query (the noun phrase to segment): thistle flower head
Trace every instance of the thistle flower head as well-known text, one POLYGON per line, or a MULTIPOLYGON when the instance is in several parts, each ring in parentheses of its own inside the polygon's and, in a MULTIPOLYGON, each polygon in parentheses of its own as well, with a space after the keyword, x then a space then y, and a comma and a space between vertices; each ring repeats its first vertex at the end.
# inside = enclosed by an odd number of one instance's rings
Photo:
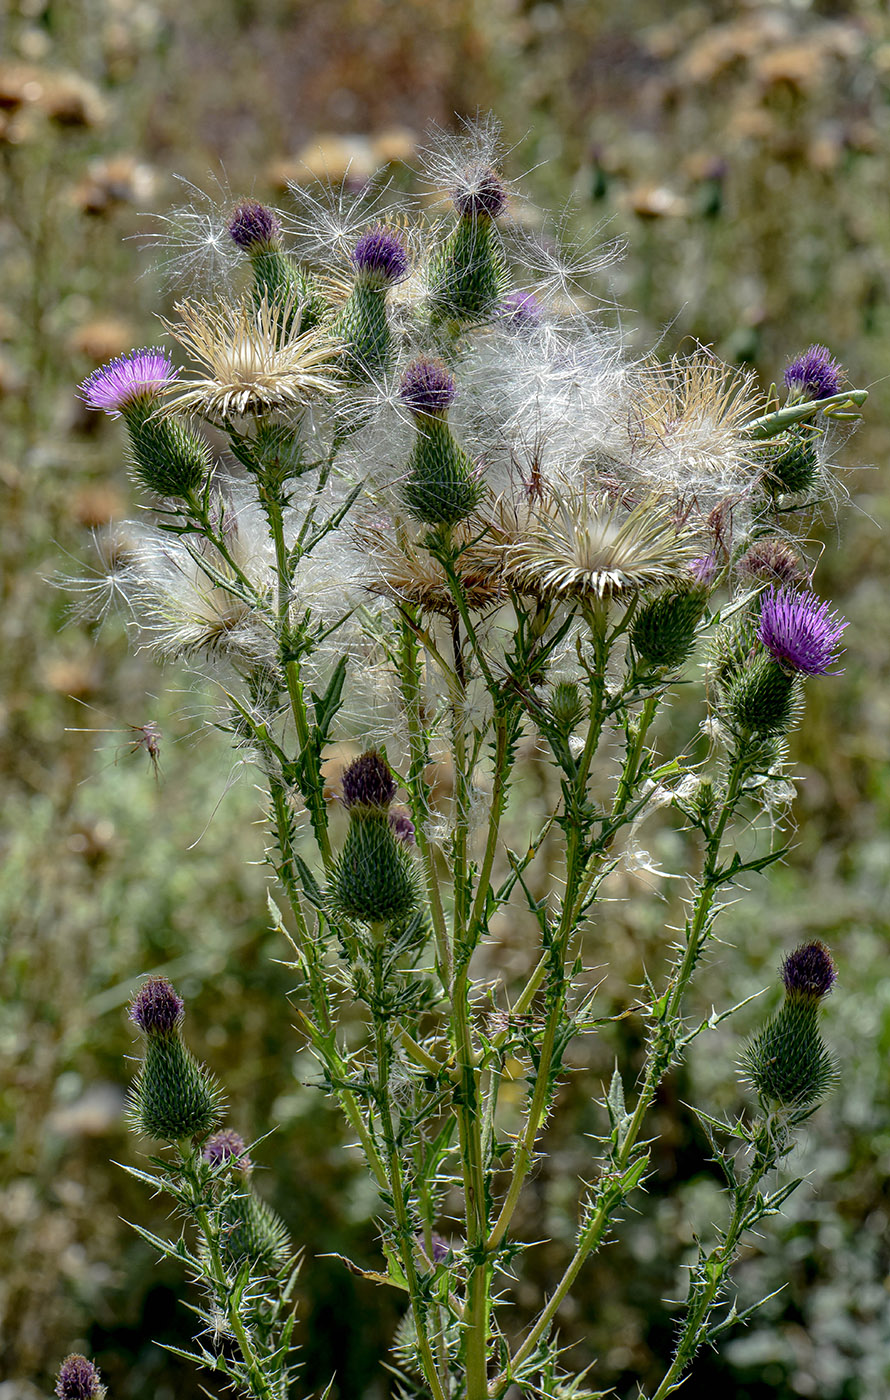
POLYGON ((811 591, 784 587, 772 589, 763 599, 757 636, 775 661, 792 671, 810 675, 825 674, 838 658, 837 644, 848 624, 836 613, 830 611, 828 602, 821 600, 811 591))
POLYGON ((178 1030, 182 1023, 184 1012, 184 1002, 167 979, 161 976, 154 976, 147 979, 134 996, 129 1006, 129 1018, 147 1035, 169 1035, 178 1030))
POLYGON ((392 285, 403 280, 409 271, 409 256, 404 244, 394 231, 380 224, 364 233, 358 240, 352 252, 351 259, 358 274, 365 279, 381 286, 392 285))
POLYGON ((842 366, 832 358, 830 350, 825 346, 813 343, 799 356, 788 363, 784 373, 785 386, 793 397, 808 400, 816 400, 837 394, 841 388, 842 366))
POLYGON ((213 1167, 218 1168, 227 1164, 240 1171, 249 1171, 252 1165, 243 1139, 234 1129, 223 1129, 213 1134, 205 1143, 202 1150, 203 1160, 213 1167))
POLYGON ((684 535, 658 502, 646 501, 628 511, 605 496, 593 494, 586 488, 561 491, 552 486, 530 512, 526 535, 506 548, 506 571, 520 589, 549 596, 607 597, 688 579, 688 567, 698 550, 694 537, 684 535))
POLYGON ((690 562, 689 569, 694 581, 701 586, 709 586, 717 573, 718 563, 715 554, 711 552, 705 555, 697 557, 690 562))
POLYGON ((214 421, 237 415, 274 412, 303 407, 308 397, 318 393, 331 395, 339 391, 335 358, 339 349, 338 342, 318 328, 289 339, 282 338, 281 328, 295 318, 298 301, 292 293, 281 303, 263 298, 258 306, 251 300, 213 305, 186 300, 175 307, 182 319, 167 328, 210 371, 209 376, 186 380, 169 404, 171 410, 195 411, 214 421))
POLYGON ((492 219, 503 213, 507 204, 507 193, 503 181, 495 169, 484 164, 471 165, 464 171, 452 190, 452 197, 457 212, 463 217, 475 218, 484 217, 492 219))
POLYGON ((416 835, 414 823, 406 811, 399 809, 389 812, 389 821, 390 827, 397 839, 403 846, 413 847, 416 843, 416 835))
POLYGON ((516 290, 507 294, 502 300, 498 309, 499 318, 515 328, 523 330, 533 329, 540 324, 542 313, 541 303, 533 293, 516 290))
POLYGON ((739 560, 735 571, 744 579, 763 581, 777 585, 789 585, 800 582, 805 577, 800 558, 789 543, 777 535, 756 540, 739 560))
POLYGON ((374 749, 362 754, 345 769, 342 778, 343 804, 348 810, 357 807, 387 810, 397 791, 397 784, 385 760, 374 749))
POLYGON ((267 206, 253 200, 245 200, 238 204, 228 221, 228 231, 231 237, 239 247, 249 252, 256 249, 270 248, 279 242, 282 230, 280 220, 267 206))
POLYGON ((411 413, 418 415, 433 415, 446 412, 453 402, 456 395, 455 380, 442 361, 421 357, 414 361, 404 372, 399 387, 399 398, 411 413))
POLYGON ((164 351, 158 348, 143 348, 118 357, 92 372, 81 384, 79 394, 88 407, 106 412, 112 417, 119 417, 126 408, 139 401, 149 401, 160 396, 168 384, 177 378, 178 372, 164 351))
POLYGON ((784 959, 781 969, 781 975, 788 997, 805 997, 819 999, 830 993, 837 979, 837 970, 830 951, 824 943, 817 940, 810 943, 801 945, 784 959))
POLYGON ((500 123, 490 114, 476 119, 461 119, 461 129, 456 133, 449 132, 432 124, 430 145, 420 153, 424 172, 430 183, 440 191, 447 191, 460 217, 494 219, 504 212, 507 204, 507 191, 505 183, 498 172, 503 154, 500 123))
POLYGON ((61 1400, 100 1400, 105 1394, 105 1387, 101 1384, 100 1375, 95 1365, 82 1354, 69 1354, 61 1364, 54 1393, 61 1400))

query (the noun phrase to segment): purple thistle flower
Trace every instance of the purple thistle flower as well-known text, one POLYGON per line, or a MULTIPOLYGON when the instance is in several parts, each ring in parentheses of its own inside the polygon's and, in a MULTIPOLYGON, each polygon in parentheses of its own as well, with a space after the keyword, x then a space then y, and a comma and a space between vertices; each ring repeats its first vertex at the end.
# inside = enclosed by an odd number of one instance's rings
POLYGON ((347 810, 356 807, 375 808, 386 811, 397 791, 397 784, 387 764, 376 751, 372 750, 361 755, 345 769, 342 778, 343 802, 347 810))
POLYGON ((785 587, 772 589, 763 599, 757 636, 778 664, 807 675, 825 674, 838 657, 837 643, 848 624, 836 613, 830 612, 828 602, 820 599, 811 591, 798 591, 785 587))
POLYGON ((381 224, 368 231, 359 238, 352 253, 352 261, 357 271, 368 279, 383 284, 395 284, 406 276, 409 266, 408 252, 396 234, 381 224))
POLYGON ((93 1363, 81 1354, 69 1354, 61 1365, 55 1389, 55 1393, 59 1400, 93 1400, 104 1395, 105 1391, 101 1383, 99 1372, 93 1363))
POLYGON ((158 396, 166 385, 177 378, 178 372, 164 351, 158 348, 143 348, 118 357, 92 372, 80 386, 78 393, 88 407, 106 412, 112 417, 118 417, 127 406, 141 399, 149 399, 158 396))
POLYGON ((499 308, 500 317, 511 322, 514 326, 520 329, 532 329, 540 323, 542 312, 542 308, 540 303, 533 293, 518 291, 509 292, 503 299, 499 308))
POLYGON ((215 1168, 230 1163, 236 1170, 249 1171, 252 1165, 243 1139, 234 1129, 223 1129, 211 1136, 204 1145, 202 1152, 203 1160, 215 1168))
POLYGON ((398 809, 389 813, 389 821, 390 827, 397 839, 405 846, 412 847, 416 844, 416 836, 414 823, 406 811, 398 809))
POLYGON ((400 399, 412 413, 430 415, 444 413, 451 406, 456 394, 455 380, 442 361, 425 358, 420 358, 411 364, 403 374, 399 390, 400 399))
POLYGON ((131 1000, 128 1017, 147 1035, 157 1034, 170 1035, 180 1027, 184 1014, 184 1002, 167 979, 160 976, 148 978, 131 1000))
POLYGON ((240 248, 249 251, 259 246, 271 247, 278 242, 281 234, 281 224, 276 215, 268 208, 259 202, 247 200, 237 206, 229 221, 228 230, 231 237, 240 248))
POLYGON ((830 993, 837 979, 837 971, 829 949, 820 940, 800 946, 784 959, 781 969, 781 976, 788 995, 820 998, 830 993))
POLYGON ((455 207, 460 215, 466 217, 486 217, 492 219, 502 214, 507 204, 507 196, 505 187, 498 173, 490 166, 477 166, 466 171, 461 181, 452 192, 455 207))
POLYGON ((795 397, 812 400, 816 400, 837 394, 840 388, 841 366, 837 361, 833 360, 829 349, 823 345, 813 344, 800 356, 789 362, 784 373, 784 384, 795 397))
POLYGON ((710 584, 716 575, 718 566, 716 555, 712 552, 706 555, 698 557, 690 562, 689 569, 696 583, 705 586, 710 584))

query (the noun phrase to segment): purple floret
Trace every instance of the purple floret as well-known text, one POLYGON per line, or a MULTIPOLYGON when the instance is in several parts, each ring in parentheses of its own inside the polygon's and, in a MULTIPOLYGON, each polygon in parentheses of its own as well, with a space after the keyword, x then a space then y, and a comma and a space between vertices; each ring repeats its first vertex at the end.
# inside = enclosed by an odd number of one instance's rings
POLYGON ((393 232, 382 225, 378 225, 359 237, 352 254, 352 261, 357 271, 365 276, 384 284, 395 284, 406 276, 409 266, 408 252, 399 238, 393 232))
POLYGON ((414 824, 410 816, 402 810, 397 809, 389 813, 389 821, 390 827, 397 839, 405 846, 412 847, 416 844, 416 833, 414 824))
POLYGON ((104 411, 113 417, 119 417, 124 408, 137 400, 157 397, 166 385, 177 378, 178 372, 164 351, 158 348, 143 348, 121 356, 92 372, 80 386, 79 395, 89 408, 104 411))
POLYGON ((829 949, 819 940, 796 948, 784 961, 780 970, 787 994, 820 998, 828 994, 832 989, 837 979, 837 971, 829 949))
POLYGON ((813 344, 801 355, 789 363, 784 374, 785 385, 795 396, 815 401, 839 393, 841 380, 841 365, 831 357, 830 349, 822 345, 813 344))
POLYGON ((237 1170, 246 1171, 250 1169, 251 1163, 243 1138, 234 1129, 224 1129, 213 1134, 204 1145, 202 1152, 203 1160, 215 1168, 229 1163, 237 1170))
POLYGON ((365 807, 387 810, 397 790, 397 784, 387 764, 376 751, 371 750, 361 755, 344 770, 342 780, 343 802, 347 809, 355 807, 365 807))
POLYGON ((533 293, 518 291, 509 292, 503 299, 500 306, 500 314, 503 319, 508 320, 519 329, 535 328, 541 322, 542 308, 540 303, 533 293))
POLYGON ((166 978, 158 976, 148 978, 133 998, 129 1010, 129 1017, 145 1034, 172 1034, 181 1025, 184 1014, 184 1002, 166 978))
POLYGON ((441 361, 421 358, 410 365, 403 375, 399 390, 400 399, 413 414, 433 414, 446 412, 455 398, 456 390, 454 378, 441 361))
POLYGON ((268 208, 259 202, 247 200, 237 206, 229 222, 228 229, 230 236, 240 248, 249 251, 258 245, 272 246, 279 240, 281 233, 280 219, 268 208))
POLYGON ((504 212, 507 204, 507 196, 505 187, 498 173, 490 167, 480 166, 466 172, 465 177, 452 193, 455 208, 461 216, 495 218, 504 212))
POLYGON ((696 583, 706 587, 712 582, 718 570, 718 562, 716 556, 713 552, 693 559, 688 566, 696 583))
POLYGON ((71 1354, 62 1362, 55 1389, 55 1393, 59 1400, 91 1400, 104 1394, 104 1389, 101 1384, 99 1372, 93 1363, 81 1354, 71 1354))
POLYGON ((764 597, 761 608, 761 617, 757 635, 764 646, 778 663, 795 671, 809 675, 825 674, 838 658, 837 644, 848 623, 829 609, 829 604, 810 591, 798 591, 786 587, 772 590, 764 597))

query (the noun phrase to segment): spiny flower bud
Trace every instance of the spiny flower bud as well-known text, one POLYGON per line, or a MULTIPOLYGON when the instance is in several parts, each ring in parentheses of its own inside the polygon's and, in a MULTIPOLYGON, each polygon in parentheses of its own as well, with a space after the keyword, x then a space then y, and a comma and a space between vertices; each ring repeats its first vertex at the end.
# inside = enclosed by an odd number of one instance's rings
POLYGON ((282 231, 280 221, 273 211, 261 203, 246 199, 238 205, 231 216, 228 226, 229 235, 239 247, 251 253, 258 248, 265 250, 278 245, 282 231))
POLYGON ((704 610, 706 596, 703 589, 693 587, 664 593, 641 605, 634 617, 630 635, 632 644, 639 658, 651 669, 676 669, 687 659, 695 645, 696 629, 704 610))
POLYGON ((447 423, 446 414, 455 396, 455 381, 445 366, 438 361, 420 358, 404 372, 399 391, 401 400, 417 420, 417 436, 408 464, 408 475, 403 487, 403 496, 408 509, 418 520, 431 525, 452 526, 467 518, 479 502, 485 488, 472 461, 456 442, 447 423))
POLYGON ((577 726, 584 717, 586 710, 585 702, 576 683, 564 681, 556 684, 551 695, 550 710, 555 724, 562 734, 568 736, 577 726))
POLYGON ((794 672, 809 675, 825 674, 838 658, 837 644, 848 624, 836 613, 830 611, 829 604, 810 591, 799 591, 789 588, 774 588, 762 600, 758 638, 776 662, 794 672))
POLYGON ((224 1255, 235 1265, 248 1258, 254 1265, 274 1272, 290 1257, 291 1249, 287 1228, 278 1214, 254 1193, 247 1183, 244 1193, 224 1206, 220 1216, 225 1232, 222 1245, 224 1255))
POLYGON ((791 728, 794 717, 796 694, 795 677, 768 655, 761 653, 736 673, 728 687, 727 704, 728 716, 735 729, 747 731, 758 739, 785 733, 791 728))
POLYGON ((373 378, 386 364, 390 356, 391 338, 385 299, 389 287, 403 278, 408 270, 408 252, 395 234, 381 225, 366 232, 358 241, 351 256, 356 272, 355 285, 336 323, 336 333, 343 343, 347 372, 352 378, 373 378))
POLYGON ((807 424, 792 425, 776 442, 767 445, 761 458, 765 471, 765 486, 772 495, 798 495, 810 489, 818 472, 817 434, 815 430, 807 424))
POLYGON ((789 543, 780 537, 767 537, 755 541, 736 564, 736 571, 741 578, 753 581, 763 581, 781 585, 788 585, 802 581, 804 575, 799 556, 789 543))
POLYGON ((132 999, 129 1016, 146 1036, 145 1058, 131 1090, 128 1108, 131 1121, 135 1129, 159 1140, 172 1141, 207 1134, 218 1120, 221 1095, 218 1085, 205 1067, 197 1062, 182 1040, 180 1032, 185 1005, 166 978, 155 977, 147 980, 132 999))
POLYGON ((60 1368, 54 1394, 61 1400, 102 1400, 106 1392, 101 1382, 99 1371, 93 1363, 82 1355, 72 1353, 65 1358, 60 1368))
POLYGON ((756 1091, 764 1098, 791 1107, 805 1107, 822 1097, 837 1076, 834 1062, 817 1027, 821 999, 830 992, 836 980, 836 971, 830 951, 819 941, 799 947, 783 961, 781 973, 786 990, 785 1002, 772 1021, 749 1042, 742 1056, 743 1068, 756 1091))
POLYGON ((223 1129, 213 1134, 206 1142, 202 1150, 202 1159, 215 1169, 225 1166, 246 1173, 252 1169, 252 1164, 243 1139, 234 1129, 223 1129))
POLYGON ((831 357, 831 351, 824 345, 813 344, 801 355, 789 362, 784 373, 784 381, 789 393, 789 399, 816 400, 832 396, 839 392, 841 379, 841 365, 831 357))
POLYGON ((390 924, 406 918, 416 909, 419 895, 417 877, 407 846, 395 833, 385 810, 362 805, 352 807, 350 825, 341 854, 331 873, 329 899, 334 913, 366 923, 390 924))
POLYGON ((460 218, 433 261, 431 271, 431 318, 433 322, 474 323, 496 313, 506 291, 507 274, 503 249, 494 222, 506 207, 506 192, 500 177, 488 166, 470 170, 452 194, 460 218))
POLYGON ((375 749, 362 754, 344 770, 342 777, 343 804, 349 811, 357 807, 370 809, 387 810, 397 791, 397 784, 388 765, 375 749))

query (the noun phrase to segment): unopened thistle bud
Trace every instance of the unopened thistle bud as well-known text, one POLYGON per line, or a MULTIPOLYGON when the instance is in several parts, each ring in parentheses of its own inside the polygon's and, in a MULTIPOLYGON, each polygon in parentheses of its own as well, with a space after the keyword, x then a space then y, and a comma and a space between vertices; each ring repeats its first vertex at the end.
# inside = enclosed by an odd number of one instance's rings
POLYGON ((226 1258, 236 1265, 246 1258, 255 1264, 273 1271, 290 1256, 290 1243, 285 1225, 275 1211, 254 1194, 250 1180, 253 1165, 240 1135, 232 1129, 224 1129, 212 1135, 203 1146, 202 1155, 205 1162, 222 1174, 230 1171, 238 1177, 239 1194, 225 1201, 220 1215, 223 1228, 222 1249, 226 1258))
POLYGON ((89 407, 107 412, 111 417, 124 417, 130 437, 130 461, 135 477, 150 490, 165 497, 186 497, 204 484, 211 467, 210 449, 205 440, 174 418, 157 415, 164 390, 177 379, 178 373, 165 353, 158 349, 141 349, 120 357, 92 373, 81 386, 80 394, 89 407))
POLYGON ((207 1134, 218 1120, 221 1094, 218 1086, 208 1070, 197 1062, 180 1037, 185 1005, 167 979, 153 976, 145 982, 131 1002, 129 1016, 146 1037, 145 1057, 130 1094, 129 1113, 133 1127, 156 1139, 170 1141, 207 1134))
POLYGON ((842 372, 840 364, 832 358, 830 350, 825 346, 814 343, 801 355, 789 362, 784 373, 784 380, 788 393, 789 401, 802 400, 817 400, 836 395, 840 390, 842 372))
POLYGON ((238 204, 229 221, 228 231, 233 241, 249 255, 254 278, 254 300, 259 308, 263 303, 290 307, 281 330, 282 336, 294 336, 311 329, 319 322, 323 311, 323 303, 307 277, 283 250, 281 244, 282 226, 276 214, 261 203, 248 200, 238 204))
POLYGON ((101 1382, 100 1374, 94 1363, 81 1354, 69 1354, 60 1367, 54 1394, 61 1400, 102 1400, 106 1392, 101 1382))
POLYGON ((505 186, 495 170, 483 164, 467 171, 451 193, 459 217, 456 225, 433 262, 431 288, 431 318, 433 322, 449 321, 471 324, 496 313, 506 289, 506 264, 499 236, 494 221, 506 210, 507 198, 505 186))
POLYGON ((404 278, 408 270, 409 262, 407 250, 395 233, 383 226, 377 226, 366 233, 358 240, 351 256, 356 275, 354 287, 341 313, 336 326, 337 334, 344 344, 344 353, 350 373, 362 377, 372 377, 386 365, 391 351, 391 336, 386 307, 386 294, 390 287, 404 278))
POLYGON ((646 667, 653 669, 677 669, 688 657, 695 647, 696 629, 704 611, 707 588, 691 586, 666 592, 642 604, 634 616, 630 636, 635 652, 646 667))
POLYGON ((564 681, 556 684, 553 689, 550 702, 550 709, 553 720, 560 732, 566 736, 570 735, 584 717, 586 712, 586 704, 576 683, 564 681))
POLYGON ((749 1042, 743 1054, 742 1065, 750 1082, 761 1097, 789 1107, 805 1107, 821 1098, 830 1087, 836 1076, 834 1060, 824 1043, 818 1025, 821 999, 833 989, 837 974, 830 952, 823 943, 816 941, 799 947, 783 961, 781 973, 786 993, 784 1004, 772 1021, 749 1042))
POLYGON ((739 560, 735 567, 740 578, 754 582, 766 582, 779 585, 788 585, 800 582, 805 577, 799 555, 788 542, 779 536, 757 539, 739 560))
POLYGON ((735 729, 745 731, 758 738, 765 738, 785 733, 792 727, 798 690, 795 676, 777 663, 768 654, 760 653, 735 674, 728 688, 727 705, 728 718, 735 729))
POLYGON ((397 785, 385 761, 373 750, 353 761, 343 774, 343 802, 350 814, 350 824, 341 854, 331 874, 329 897, 334 912, 367 923, 391 923, 406 918, 418 905, 417 877, 404 835, 395 829, 389 810, 397 785))
POLYGON ((807 424, 797 424, 789 428, 781 437, 766 447, 761 459, 765 472, 764 483, 771 495, 797 495, 809 490, 815 481, 819 466, 817 447, 818 430, 807 424))
POLYGON ((399 392, 402 402, 415 418, 417 433, 408 465, 408 475, 403 488, 403 496, 407 507, 416 518, 427 524, 451 526, 468 517, 480 500, 484 490, 478 471, 469 457, 456 442, 447 421, 447 412, 456 394, 455 381, 445 366, 438 361, 421 358, 410 365, 403 375, 399 392))

